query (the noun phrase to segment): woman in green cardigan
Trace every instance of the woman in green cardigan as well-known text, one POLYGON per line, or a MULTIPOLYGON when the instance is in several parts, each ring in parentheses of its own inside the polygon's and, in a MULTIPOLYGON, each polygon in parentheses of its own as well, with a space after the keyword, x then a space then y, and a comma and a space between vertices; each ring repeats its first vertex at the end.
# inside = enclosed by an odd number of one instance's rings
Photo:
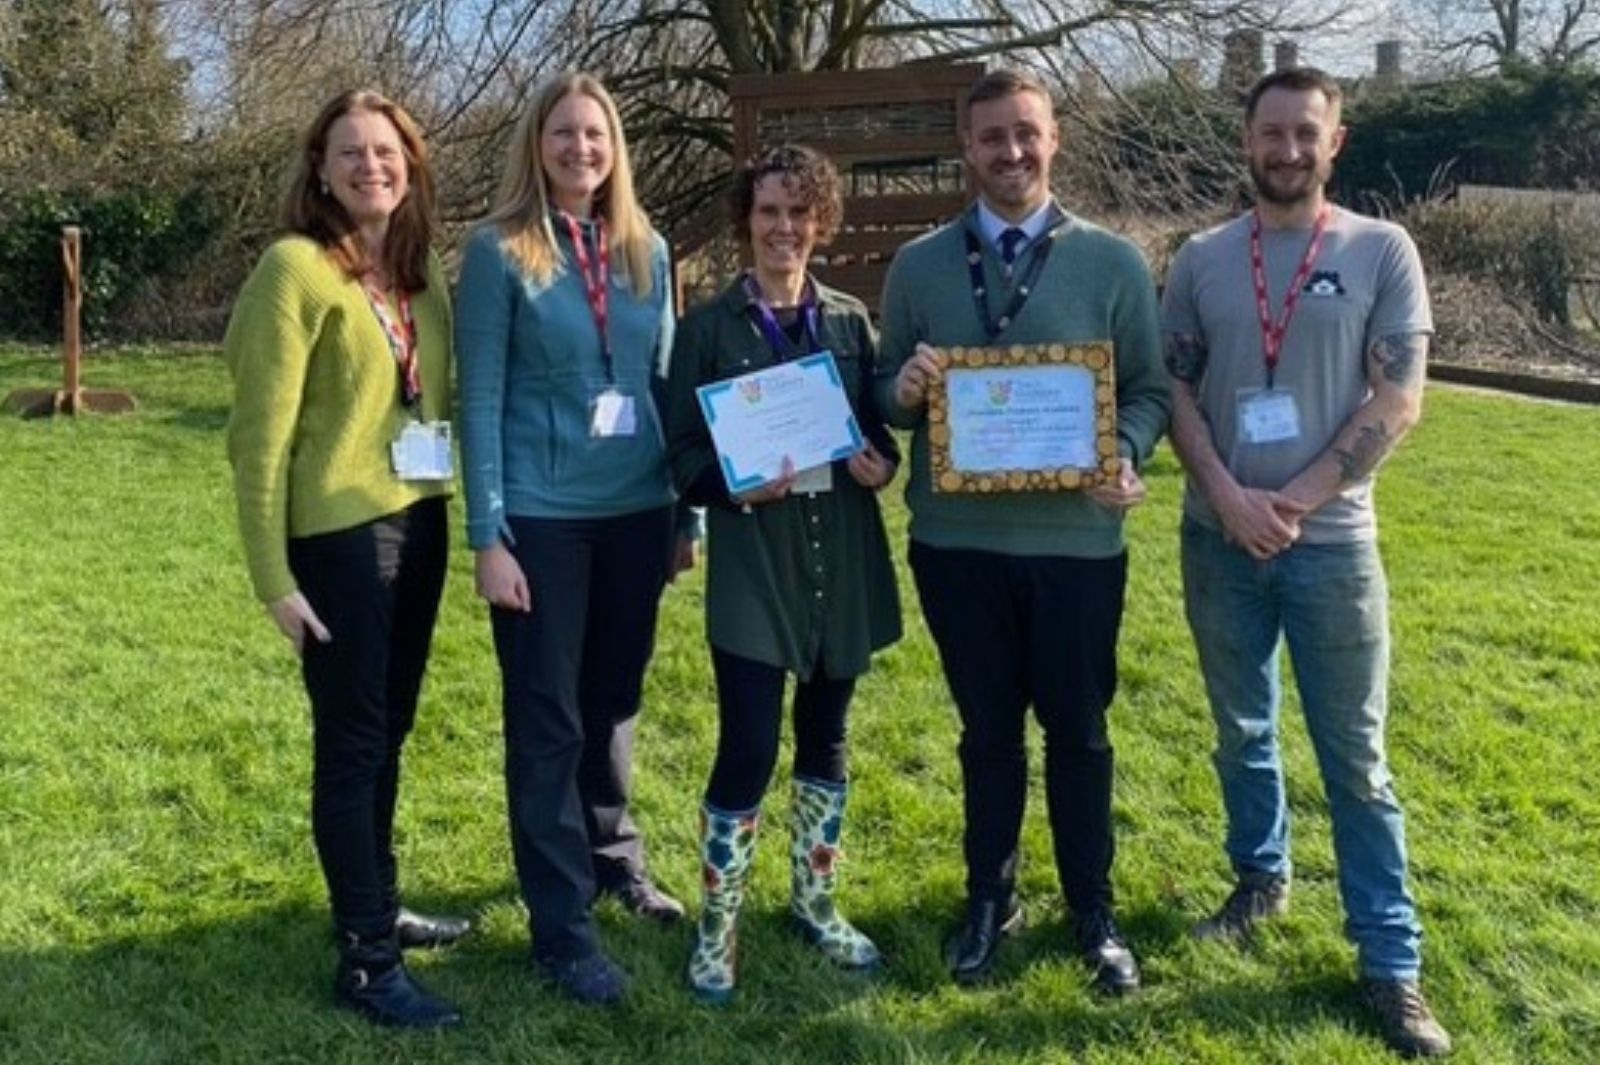
POLYGON ((433 182, 419 128, 407 112, 377 93, 353 90, 324 107, 304 139, 282 213, 286 234, 267 249, 236 301, 223 349, 236 389, 227 438, 246 558, 255 593, 300 658, 313 721, 312 824, 341 950, 334 985, 336 1001, 380 1023, 421 1029, 454 1026, 461 1014, 408 976, 400 948, 441 945, 465 934, 467 921, 414 914, 399 907, 392 830, 403 741, 412 726, 446 568, 451 335, 447 284, 430 249, 434 214, 433 182))
POLYGON ((872 653, 897 639, 901 633, 896 583, 876 495, 893 478, 900 456, 895 442, 876 415, 869 396, 877 345, 865 308, 857 299, 820 285, 806 273, 813 250, 831 239, 843 216, 839 176, 829 160, 808 148, 784 145, 751 160, 736 174, 730 201, 733 225, 750 252, 754 267, 714 300, 691 311, 679 325, 671 361, 668 457, 677 486, 688 502, 707 508, 709 549, 707 629, 717 686, 720 725, 717 755, 702 808, 703 906, 688 974, 692 991, 707 1001, 724 1001, 733 993, 735 927, 753 852, 760 805, 776 763, 787 674, 795 675, 791 911, 800 932, 843 968, 872 969, 880 959, 874 943, 838 914, 833 899, 846 792, 846 717, 856 678, 868 670, 872 653), (832 353, 844 390, 869 443, 847 460, 784 475, 758 489, 731 495, 695 395, 698 386, 823 351, 832 353))

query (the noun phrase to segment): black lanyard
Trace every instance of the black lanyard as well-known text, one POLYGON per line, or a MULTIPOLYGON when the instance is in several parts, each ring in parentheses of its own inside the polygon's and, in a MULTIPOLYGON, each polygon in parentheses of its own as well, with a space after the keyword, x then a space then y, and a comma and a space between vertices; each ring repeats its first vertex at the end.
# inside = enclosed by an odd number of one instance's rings
POLYGON ((983 268, 983 252, 979 239, 970 226, 963 226, 974 306, 987 337, 992 341, 1013 322, 1024 306, 1043 269, 1052 249, 1058 222, 1038 237, 1029 251, 1029 260, 1021 278, 1012 290, 1010 301, 997 319, 991 316, 983 268))

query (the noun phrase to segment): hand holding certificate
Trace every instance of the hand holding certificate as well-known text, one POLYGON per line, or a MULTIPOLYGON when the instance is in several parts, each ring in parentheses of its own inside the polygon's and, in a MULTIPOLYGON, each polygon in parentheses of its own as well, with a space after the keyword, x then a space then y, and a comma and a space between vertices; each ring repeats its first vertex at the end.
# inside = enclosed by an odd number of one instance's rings
POLYGON ((943 372, 928 394, 929 437, 933 487, 938 492, 1050 491, 1095 486, 1120 472, 1115 430, 1116 407, 1110 344, 1101 343, 941 349, 937 351, 943 372))
POLYGON ((695 389, 731 494, 749 491, 781 477, 786 459, 792 470, 805 470, 848 457, 863 448, 863 437, 843 389, 832 354, 825 351, 695 389))

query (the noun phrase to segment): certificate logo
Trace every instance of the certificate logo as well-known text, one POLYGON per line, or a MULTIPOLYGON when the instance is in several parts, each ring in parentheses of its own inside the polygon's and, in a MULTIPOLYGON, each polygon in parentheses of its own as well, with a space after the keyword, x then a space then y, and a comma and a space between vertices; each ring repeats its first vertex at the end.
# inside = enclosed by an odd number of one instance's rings
POLYGON ((1012 397, 1013 383, 1010 379, 1002 379, 988 381, 988 396, 991 406, 1000 407, 1008 405, 1012 397))
POLYGON ((747 404, 755 404, 760 402, 762 398, 762 384, 760 380, 753 379, 739 382, 738 387, 739 393, 747 404))

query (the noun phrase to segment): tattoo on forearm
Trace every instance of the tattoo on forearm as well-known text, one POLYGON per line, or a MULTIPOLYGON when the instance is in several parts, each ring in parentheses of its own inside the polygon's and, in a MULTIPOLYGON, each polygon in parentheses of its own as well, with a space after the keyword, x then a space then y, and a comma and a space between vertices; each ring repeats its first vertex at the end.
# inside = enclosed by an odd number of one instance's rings
POLYGON ((1341 486, 1346 486, 1357 482, 1372 472, 1382 461, 1393 446, 1393 441, 1384 423, 1380 421, 1373 424, 1360 427, 1355 438, 1348 448, 1336 448, 1334 452, 1339 462, 1341 486))
POLYGON ((1388 383, 1404 386, 1411 384, 1419 376, 1426 352, 1426 337, 1421 334, 1397 334, 1378 338, 1369 348, 1368 356, 1380 369, 1388 383))
POLYGON ((1190 384, 1197 384, 1204 375, 1208 363, 1209 353, 1204 341, 1198 336, 1186 334, 1167 334, 1164 345, 1164 359, 1167 370, 1172 377, 1190 384))

